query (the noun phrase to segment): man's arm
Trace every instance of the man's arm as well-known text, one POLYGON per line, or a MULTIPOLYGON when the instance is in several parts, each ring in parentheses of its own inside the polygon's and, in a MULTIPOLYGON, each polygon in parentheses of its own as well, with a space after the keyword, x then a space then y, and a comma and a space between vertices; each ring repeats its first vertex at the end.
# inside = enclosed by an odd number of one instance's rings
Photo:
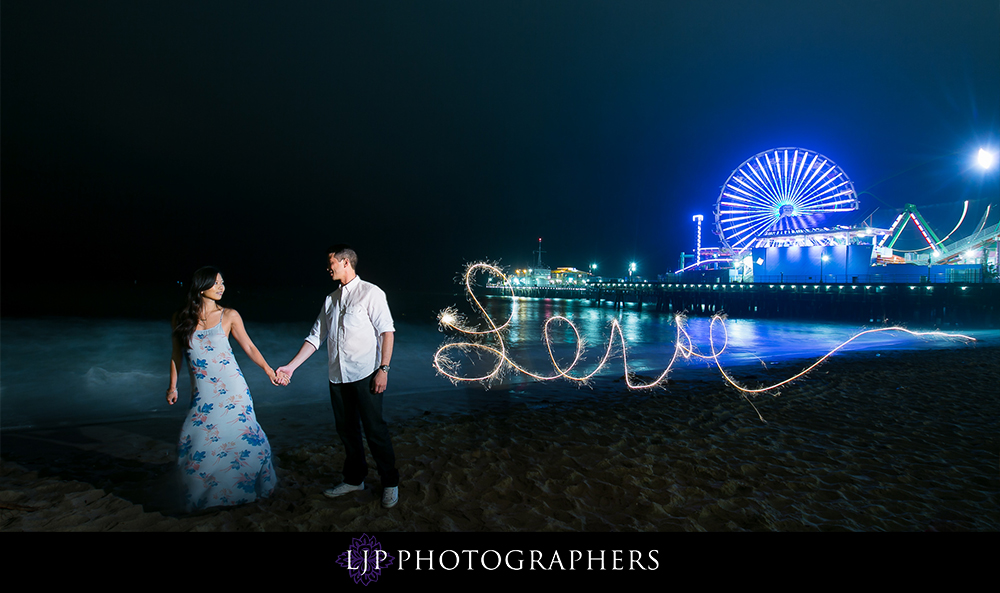
POLYGON ((327 329, 327 321, 325 313, 327 307, 325 303, 324 306, 316 320, 310 332, 299 351, 289 363, 275 370, 280 385, 287 385, 296 369, 310 357, 313 353, 317 351, 326 338, 327 329))
MULTIPOLYGON (((381 360, 380 365, 389 366, 392 355, 394 340, 394 332, 385 332, 380 335, 381 341, 381 360)), ((387 385, 387 372, 382 370, 376 370, 373 383, 373 391, 376 393, 383 393, 387 385)))
POLYGON ((280 381, 282 372, 288 377, 281 383, 287 385, 296 369, 310 357, 317 350, 310 342, 306 341, 295 356, 287 365, 280 367, 275 371, 280 381))

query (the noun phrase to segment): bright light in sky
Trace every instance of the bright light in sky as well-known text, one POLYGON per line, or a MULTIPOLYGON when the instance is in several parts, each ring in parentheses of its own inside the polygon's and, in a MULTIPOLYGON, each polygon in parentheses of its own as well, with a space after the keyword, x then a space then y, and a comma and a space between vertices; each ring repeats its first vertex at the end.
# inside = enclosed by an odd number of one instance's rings
POLYGON ((984 169, 990 169, 996 161, 996 153, 985 150, 987 149, 980 148, 977 159, 979 166, 984 169))

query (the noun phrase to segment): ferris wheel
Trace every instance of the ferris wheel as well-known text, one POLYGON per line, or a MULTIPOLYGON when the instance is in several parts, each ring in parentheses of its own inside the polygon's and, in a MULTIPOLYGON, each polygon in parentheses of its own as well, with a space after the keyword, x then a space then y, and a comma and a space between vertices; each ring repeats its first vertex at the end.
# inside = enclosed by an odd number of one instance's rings
POLYGON ((716 231, 723 246, 736 255, 754 247, 762 234, 789 233, 817 227, 827 213, 853 211, 860 205, 852 183, 844 171, 828 158, 813 151, 800 148, 785 147, 768 150, 753 156, 733 171, 723 187, 715 207, 716 231))

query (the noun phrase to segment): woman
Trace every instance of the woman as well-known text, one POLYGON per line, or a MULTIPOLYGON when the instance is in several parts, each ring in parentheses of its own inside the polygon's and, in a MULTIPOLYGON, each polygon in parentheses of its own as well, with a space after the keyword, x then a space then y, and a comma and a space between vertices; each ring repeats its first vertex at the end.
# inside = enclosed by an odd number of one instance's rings
POLYGON ((256 420, 249 389, 234 356, 228 338, 231 333, 253 362, 262 368, 274 384, 279 384, 275 373, 251 341, 238 312, 219 306, 225 287, 221 273, 215 267, 203 267, 195 272, 185 305, 173 318, 173 348, 170 369, 170 385, 166 395, 167 402, 172 405, 177 401, 177 380, 182 361, 182 352, 186 352, 192 387, 190 409, 181 432, 178 448, 178 465, 188 512, 214 506, 241 504, 271 495, 277 483, 271 460, 271 450, 265 434, 256 420))

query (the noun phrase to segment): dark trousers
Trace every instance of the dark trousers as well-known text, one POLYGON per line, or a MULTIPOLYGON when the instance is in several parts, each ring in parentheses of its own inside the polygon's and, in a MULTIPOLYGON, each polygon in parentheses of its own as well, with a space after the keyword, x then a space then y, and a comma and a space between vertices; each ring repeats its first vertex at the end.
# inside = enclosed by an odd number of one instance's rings
POLYGON ((395 457, 391 442, 388 426, 382 415, 383 394, 375 394, 370 391, 374 373, 367 378, 351 383, 330 383, 331 400, 336 422, 336 429, 345 447, 346 455, 343 471, 344 482, 354 485, 360 485, 367 476, 368 470, 362 438, 362 426, 368 443, 369 449, 375 461, 382 486, 387 487, 399 486, 399 475, 395 465, 395 457))

